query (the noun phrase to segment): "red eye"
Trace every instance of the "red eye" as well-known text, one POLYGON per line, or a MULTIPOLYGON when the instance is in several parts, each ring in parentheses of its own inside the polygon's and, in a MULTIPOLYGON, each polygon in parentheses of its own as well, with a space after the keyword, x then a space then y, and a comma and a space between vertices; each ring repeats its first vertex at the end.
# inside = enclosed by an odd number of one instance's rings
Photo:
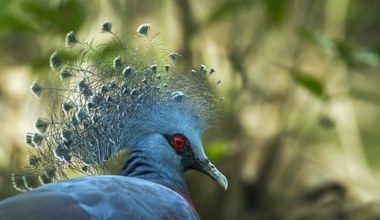
POLYGON ((184 137, 178 136, 179 137, 174 137, 172 140, 172 146, 177 149, 181 149, 185 147, 185 141, 184 137))

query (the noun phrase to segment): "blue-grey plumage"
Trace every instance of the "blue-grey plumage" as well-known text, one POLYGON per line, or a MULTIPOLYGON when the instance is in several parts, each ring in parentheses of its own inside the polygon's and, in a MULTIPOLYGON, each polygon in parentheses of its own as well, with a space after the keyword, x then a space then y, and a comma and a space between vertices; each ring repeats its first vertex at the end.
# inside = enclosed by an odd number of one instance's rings
POLYGON ((164 186, 153 182, 131 177, 115 176, 86 176, 45 185, 32 191, 0 201, 0 219, 5 220, 56 220, 79 219, 83 220, 98 219, 118 220, 125 219, 198 219, 197 215, 191 205, 178 193, 164 186))
POLYGON ((76 61, 69 63, 60 58, 59 53, 54 52, 50 60, 51 67, 58 75, 61 81, 60 85, 45 87, 38 83, 32 84, 31 91, 38 97, 51 90, 52 104, 48 119, 38 118, 35 123, 36 132, 27 134, 25 142, 37 152, 28 157, 32 175, 14 176, 14 186, 21 190, 35 189, 0 202, 0 219, 166 219, 197 219, 183 174, 188 170, 197 170, 209 176, 226 190, 228 185, 227 180, 208 159, 203 149, 201 138, 204 131, 208 128, 214 115, 213 96, 209 90, 206 78, 207 66, 201 65, 200 72, 193 70, 188 73, 183 73, 165 62, 174 62, 180 54, 172 52, 164 54, 169 60, 161 59, 149 34, 150 28, 149 24, 143 24, 136 31, 146 39, 137 49, 128 48, 112 31, 112 23, 106 22, 101 25, 101 31, 112 35, 112 41, 119 50, 117 56, 109 57, 100 55, 90 44, 79 42, 72 31, 67 35, 66 44, 72 48, 78 43, 86 48, 80 51, 76 61), (67 178, 67 171, 79 171, 86 174, 94 174, 104 171, 108 160, 123 148, 128 148, 130 152, 123 168, 117 176, 89 176, 53 183, 49 183, 61 178, 67 178), (55 113, 57 104, 61 106, 59 113, 55 113), (37 189, 39 182, 45 185, 37 189), (20 206, 24 207, 20 213, 20 206))

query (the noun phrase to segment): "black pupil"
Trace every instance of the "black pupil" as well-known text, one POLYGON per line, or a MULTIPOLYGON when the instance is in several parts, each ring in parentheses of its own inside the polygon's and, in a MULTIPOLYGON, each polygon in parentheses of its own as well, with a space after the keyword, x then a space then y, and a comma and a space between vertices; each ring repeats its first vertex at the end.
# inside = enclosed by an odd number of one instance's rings
POLYGON ((183 144, 183 140, 178 138, 176 141, 176 145, 178 146, 182 146, 183 144))

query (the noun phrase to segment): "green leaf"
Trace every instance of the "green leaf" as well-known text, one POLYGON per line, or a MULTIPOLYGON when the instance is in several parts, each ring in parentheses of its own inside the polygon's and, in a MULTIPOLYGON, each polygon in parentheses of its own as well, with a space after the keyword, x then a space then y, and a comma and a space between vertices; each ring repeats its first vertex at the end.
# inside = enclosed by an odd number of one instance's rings
POLYGON ((35 29, 32 23, 23 19, 19 19, 19 18, 13 15, 9 14, 4 14, 0 15, 0 30, 12 30, 13 32, 16 31, 34 31, 35 29))
POLYGON ((287 0, 267 0, 263 2, 267 3, 266 4, 267 13, 267 17, 269 24, 274 25, 280 25, 284 19, 286 14, 288 4, 289 4, 287 0))
POLYGON ((84 20, 86 11, 83 7, 78 1, 69 0, 61 2, 63 3, 56 7, 47 4, 43 1, 26 1, 22 6, 24 11, 29 14, 42 29, 59 31, 57 32, 65 34, 72 30, 76 30, 80 27, 84 20))
POLYGON ((8 5, 12 2, 15 2, 12 0, 1 0, 0 3, 0 13, 7 10, 8 9, 8 5))
POLYGON ((273 64, 280 68, 286 70, 290 73, 292 78, 294 82, 306 89, 311 93, 316 96, 320 98, 323 98, 324 94, 324 86, 321 81, 309 73, 306 73, 301 70, 297 68, 288 67, 282 64, 273 64))
POLYGON ((222 158, 226 153, 227 151, 227 146, 226 141, 222 140, 216 140, 212 142, 207 144, 207 147, 205 147, 205 152, 211 161, 215 162, 222 158))
POLYGON ((324 94, 324 88, 322 83, 316 78, 310 75, 302 74, 293 74, 293 78, 296 83, 300 85, 306 89, 310 92, 318 97, 322 97, 324 94))
POLYGON ((370 66, 374 67, 378 65, 379 61, 379 57, 376 53, 369 51, 352 51, 351 56, 351 58, 354 64, 370 66))
POLYGON ((362 67, 367 66, 374 67, 378 65, 379 63, 379 55, 375 52, 377 51, 367 50, 363 50, 357 49, 350 45, 346 42, 341 41, 337 41, 336 43, 335 41, 336 51, 337 57, 341 59, 348 65, 352 67, 362 67))

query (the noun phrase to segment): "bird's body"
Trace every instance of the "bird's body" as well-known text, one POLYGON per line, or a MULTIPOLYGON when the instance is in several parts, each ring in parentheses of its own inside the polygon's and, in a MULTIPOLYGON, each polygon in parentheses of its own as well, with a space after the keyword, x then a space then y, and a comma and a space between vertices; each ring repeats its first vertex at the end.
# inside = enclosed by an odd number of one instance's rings
POLYGON ((104 176, 89 176, 76 178, 53 183, 47 184, 32 191, 5 200, 0 203, 0 219, 5 220, 29 219, 44 220, 56 220, 79 219, 83 220, 98 219, 107 219, 111 220, 128 219, 198 219, 197 215, 190 203, 178 193, 171 189, 160 184, 133 177, 102 175, 104 176))
MULTIPOLYGON (((50 57, 50 64, 54 72, 59 74, 61 81, 59 87, 44 87, 34 82, 30 90, 39 97, 45 89, 51 91, 51 104, 48 119, 37 119, 35 123, 35 132, 26 134, 26 142, 35 152, 29 157, 30 175, 14 176, 14 184, 17 189, 28 192, 0 201, 0 220, 33 219, 45 220, 74 219, 198 219, 186 185, 184 174, 187 170, 197 170, 209 176, 221 186, 227 188, 227 180, 208 159, 204 152, 200 137, 208 126, 209 119, 213 117, 211 95, 207 88, 206 75, 206 67, 202 64, 199 72, 193 70, 186 74, 170 68, 168 64, 162 65, 166 60, 159 57, 150 37, 148 24, 141 25, 136 31, 147 40, 136 49, 127 47, 111 30, 112 24, 106 21, 101 27, 102 32, 111 34, 114 45, 116 58, 104 55, 89 44, 78 41, 72 31, 66 37, 66 43, 70 46, 78 44, 84 47, 79 51, 75 61, 70 63, 62 60, 56 52, 50 57), (127 147, 130 152, 121 171, 114 176, 87 176, 51 183, 56 180, 65 179, 70 170, 90 175, 104 170, 108 161, 119 151, 127 147), (59 113, 55 113, 59 104, 61 107, 59 113)), ((179 54, 170 52, 167 57, 174 61, 179 54)), ((215 71, 211 68, 210 75, 215 71)))

